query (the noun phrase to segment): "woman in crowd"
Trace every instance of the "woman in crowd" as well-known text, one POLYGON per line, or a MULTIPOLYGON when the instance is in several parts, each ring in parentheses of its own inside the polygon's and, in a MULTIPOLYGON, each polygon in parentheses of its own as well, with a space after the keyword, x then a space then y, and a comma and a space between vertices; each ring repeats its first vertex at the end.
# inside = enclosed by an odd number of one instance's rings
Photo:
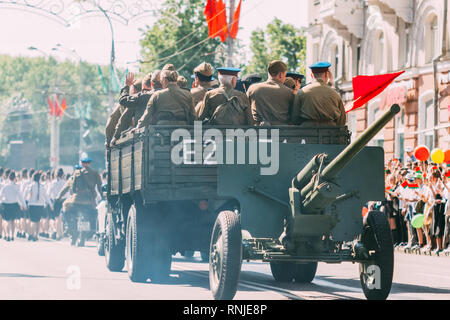
POLYGON ((41 217, 45 216, 45 205, 52 207, 50 200, 46 191, 45 186, 41 184, 41 173, 35 172, 32 178, 33 181, 28 188, 27 193, 26 191, 29 206, 29 210, 31 223, 31 232, 29 236, 28 240, 33 241, 37 241, 38 239, 39 225, 41 217))
MULTIPOLYGON (((49 197, 53 204, 54 210, 52 210, 50 218, 53 220, 53 232, 51 238, 53 239, 60 240, 63 235, 63 230, 61 214, 61 209, 63 200, 56 200, 59 193, 62 188, 66 182, 64 173, 63 169, 60 168, 56 174, 56 179, 54 179, 50 185, 49 192, 49 197)), ((67 197, 65 195, 64 199, 67 197)))
POLYGON ((444 189, 444 185, 441 178, 441 174, 439 170, 435 170, 432 175, 431 181, 430 188, 434 201, 433 216, 431 228, 431 235, 435 237, 437 247, 434 253, 439 253, 443 251, 443 246, 442 239, 444 235, 445 225, 445 214, 444 210, 445 208, 444 189))
POLYGON ((4 186, 0 192, 0 199, 3 205, 3 218, 6 222, 5 239, 7 241, 14 241, 15 227, 14 223, 16 219, 20 216, 20 210, 25 208, 25 202, 20 191, 19 185, 15 183, 16 176, 14 171, 10 171, 9 176, 9 183, 4 186))

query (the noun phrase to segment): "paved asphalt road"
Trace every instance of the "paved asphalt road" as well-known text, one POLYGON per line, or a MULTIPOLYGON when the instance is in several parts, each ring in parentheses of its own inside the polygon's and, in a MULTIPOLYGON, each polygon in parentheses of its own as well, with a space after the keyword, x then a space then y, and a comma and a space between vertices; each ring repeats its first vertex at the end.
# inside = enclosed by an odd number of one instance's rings
MULTIPOLYGON (((88 242, 85 248, 71 247, 67 240, 60 242, 41 240, 34 243, 16 239, 13 243, 0 240, 0 299, 54 299, 58 300, 97 299, 114 300, 118 299, 183 300, 208 300, 212 298, 209 290, 208 265, 201 262, 197 252, 192 260, 187 260, 177 255, 173 258, 171 278, 168 284, 163 285, 148 283, 142 284, 130 282, 126 270, 118 273, 109 272, 106 268, 104 258, 97 255, 94 242, 88 242)), ((312 284, 303 285, 295 284, 277 284, 271 275, 269 264, 252 262, 248 263, 244 262, 238 290, 235 299, 256 300, 280 300, 293 299, 306 300, 364 299, 358 276, 358 265, 349 263, 334 265, 319 263, 317 275, 312 284)), ((389 299, 426 299, 450 300, 450 258, 408 255, 396 253, 394 283, 389 299)))

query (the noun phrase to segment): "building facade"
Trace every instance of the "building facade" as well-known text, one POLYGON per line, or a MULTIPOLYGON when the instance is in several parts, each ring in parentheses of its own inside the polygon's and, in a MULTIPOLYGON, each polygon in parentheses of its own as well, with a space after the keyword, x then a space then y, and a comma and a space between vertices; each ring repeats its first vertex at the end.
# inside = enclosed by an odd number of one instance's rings
MULTIPOLYGON (((418 145, 426 145, 430 150, 437 147, 445 150, 450 148, 449 127, 450 103, 450 30, 448 0, 308 0, 309 24, 307 31, 307 65, 324 60, 331 62, 336 87, 347 106, 353 102, 352 78, 358 75, 371 75, 395 72, 405 70, 403 74, 379 96, 372 100, 364 107, 348 113, 348 125, 352 133, 352 137, 358 137, 381 113, 395 103, 403 107, 401 112, 371 143, 385 148, 386 160, 394 158, 403 159, 406 147, 414 148, 418 145)), ((309 73, 306 78, 310 80, 309 73)))

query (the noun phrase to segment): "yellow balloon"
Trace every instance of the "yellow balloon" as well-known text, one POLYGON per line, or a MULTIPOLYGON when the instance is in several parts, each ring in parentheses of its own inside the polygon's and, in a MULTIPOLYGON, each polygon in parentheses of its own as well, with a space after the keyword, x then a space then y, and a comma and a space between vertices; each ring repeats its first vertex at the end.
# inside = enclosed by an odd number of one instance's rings
POLYGON ((431 152, 431 158, 434 163, 439 164, 443 163, 445 159, 445 154, 441 149, 437 148, 431 152))

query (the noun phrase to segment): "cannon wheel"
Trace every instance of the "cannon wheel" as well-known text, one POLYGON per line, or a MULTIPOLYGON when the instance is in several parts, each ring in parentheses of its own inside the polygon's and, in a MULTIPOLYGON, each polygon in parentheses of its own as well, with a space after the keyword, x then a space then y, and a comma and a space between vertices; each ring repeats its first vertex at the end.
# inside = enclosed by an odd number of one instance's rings
POLYGON ((105 251, 105 257, 107 268, 111 271, 115 272, 119 272, 123 269, 125 262, 125 254, 123 244, 119 243, 116 243, 114 235, 114 224, 112 214, 108 213, 106 222, 105 251))
POLYGON ((223 211, 218 216, 214 226, 211 239, 210 252, 209 272, 210 286, 213 296, 215 300, 231 300, 236 294, 242 262, 242 240, 240 220, 237 213, 230 211, 223 211))
POLYGON ((364 220, 363 232, 361 236, 361 241, 366 248, 370 251, 375 251, 373 258, 369 261, 364 263, 360 263, 360 279, 363 291, 367 299, 372 300, 385 300, 388 296, 390 292, 392 284, 394 264, 394 251, 392 237, 388 221, 384 213, 376 211, 369 212, 364 220))
POLYGON ((130 208, 128 216, 126 242, 126 260, 128 273, 129 277, 132 282, 145 282, 149 277, 150 263, 149 254, 148 231, 148 223, 146 213, 142 207, 133 205, 130 208))

